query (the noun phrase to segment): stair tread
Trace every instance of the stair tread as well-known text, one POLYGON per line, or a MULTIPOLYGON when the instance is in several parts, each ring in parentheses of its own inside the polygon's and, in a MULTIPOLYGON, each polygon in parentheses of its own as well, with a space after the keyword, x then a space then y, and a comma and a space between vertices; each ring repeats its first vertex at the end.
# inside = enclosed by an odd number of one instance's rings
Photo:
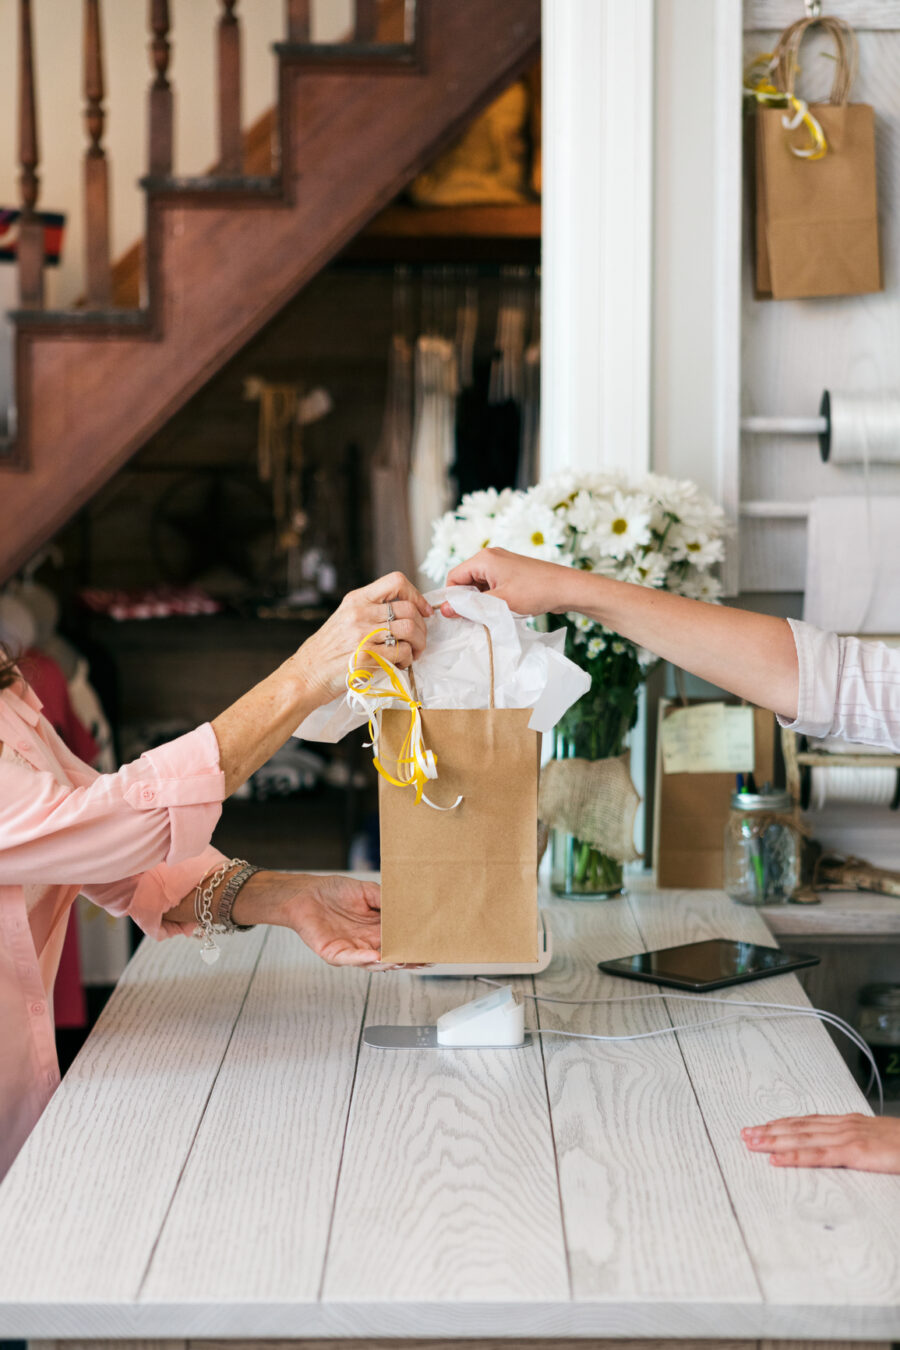
POLYGON ((392 64, 400 66, 416 66, 418 62, 418 51, 415 43, 384 43, 378 44, 347 42, 335 43, 304 43, 284 41, 273 44, 273 50, 283 60, 298 63, 308 62, 317 65, 349 63, 362 66, 392 64))
POLYGON ((145 176, 139 180, 139 185, 149 192, 155 194, 200 194, 208 198, 218 194, 233 196, 237 194, 252 197, 276 197, 281 195, 281 178, 275 175, 255 176, 241 176, 208 174, 195 176, 145 176))
POLYGON ((152 321, 148 310, 140 308, 136 309, 111 308, 102 310, 86 309, 47 310, 21 309, 8 311, 8 318, 20 328, 48 328, 59 329, 69 327, 87 331, 93 327, 104 328, 139 329, 149 328, 152 321))

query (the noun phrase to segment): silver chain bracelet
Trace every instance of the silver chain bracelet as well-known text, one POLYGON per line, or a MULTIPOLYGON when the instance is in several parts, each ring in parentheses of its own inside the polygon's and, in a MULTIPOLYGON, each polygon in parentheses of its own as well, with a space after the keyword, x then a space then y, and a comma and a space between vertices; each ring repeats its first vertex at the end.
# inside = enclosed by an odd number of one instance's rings
POLYGON ((250 865, 243 860, 234 858, 222 863, 217 870, 201 879, 196 888, 194 902, 194 915, 197 926, 196 935, 201 941, 200 955, 205 964, 213 964, 220 956, 220 949, 215 939, 215 935, 230 931, 228 927, 214 921, 212 906, 216 891, 230 870, 236 867, 242 869, 250 865))

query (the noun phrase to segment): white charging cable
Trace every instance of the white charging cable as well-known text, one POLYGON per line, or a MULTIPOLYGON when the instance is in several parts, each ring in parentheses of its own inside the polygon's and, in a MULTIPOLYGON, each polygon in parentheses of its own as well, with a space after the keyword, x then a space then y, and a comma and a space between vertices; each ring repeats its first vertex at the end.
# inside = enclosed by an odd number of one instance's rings
MULTIPOLYGON (((570 999, 553 996, 522 993, 521 997, 532 1001, 574 1006, 615 1005, 636 1002, 671 1000, 724 1006, 731 1009, 731 1015, 689 1024, 673 1025, 644 1032, 625 1035, 610 1035, 572 1032, 560 1029, 544 1028, 531 1029, 532 1034, 607 1042, 625 1042, 702 1029, 742 1020, 773 1021, 785 1016, 812 1017, 842 1032, 864 1055, 870 1065, 870 1078, 866 1091, 868 1096, 874 1083, 878 1091, 878 1115, 884 1114, 884 1098, 882 1080, 872 1051, 855 1028, 837 1015, 826 1010, 758 1001, 742 1000, 738 1003, 730 999, 712 997, 707 994, 695 995, 670 992, 587 999, 570 999), (742 1009, 760 1009, 774 1015, 749 1019, 743 1018, 742 1009)), ((502 988, 502 982, 478 976, 477 981, 502 988)))

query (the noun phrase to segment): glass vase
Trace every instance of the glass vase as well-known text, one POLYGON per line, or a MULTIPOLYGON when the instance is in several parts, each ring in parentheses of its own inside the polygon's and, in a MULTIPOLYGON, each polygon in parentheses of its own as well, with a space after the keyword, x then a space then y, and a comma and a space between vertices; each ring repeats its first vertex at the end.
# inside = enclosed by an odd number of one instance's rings
MULTIPOLYGON (((613 899, 625 893, 624 865, 593 845, 557 827, 550 833, 551 891, 565 898, 592 900, 613 899)), ((612 726, 591 718, 563 720, 554 733, 554 757, 558 759, 575 758, 598 760, 620 755, 626 747, 628 729, 631 719, 614 718, 612 726)))

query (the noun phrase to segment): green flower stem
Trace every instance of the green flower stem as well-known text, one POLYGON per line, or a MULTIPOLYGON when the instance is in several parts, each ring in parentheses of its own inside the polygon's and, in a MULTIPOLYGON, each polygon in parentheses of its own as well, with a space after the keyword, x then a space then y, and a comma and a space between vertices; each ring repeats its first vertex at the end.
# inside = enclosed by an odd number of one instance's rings
POLYGON ((608 892, 613 893, 621 890, 623 883, 623 875, 622 864, 585 841, 574 839, 573 844, 573 862, 571 886, 573 890, 586 894, 608 892))

